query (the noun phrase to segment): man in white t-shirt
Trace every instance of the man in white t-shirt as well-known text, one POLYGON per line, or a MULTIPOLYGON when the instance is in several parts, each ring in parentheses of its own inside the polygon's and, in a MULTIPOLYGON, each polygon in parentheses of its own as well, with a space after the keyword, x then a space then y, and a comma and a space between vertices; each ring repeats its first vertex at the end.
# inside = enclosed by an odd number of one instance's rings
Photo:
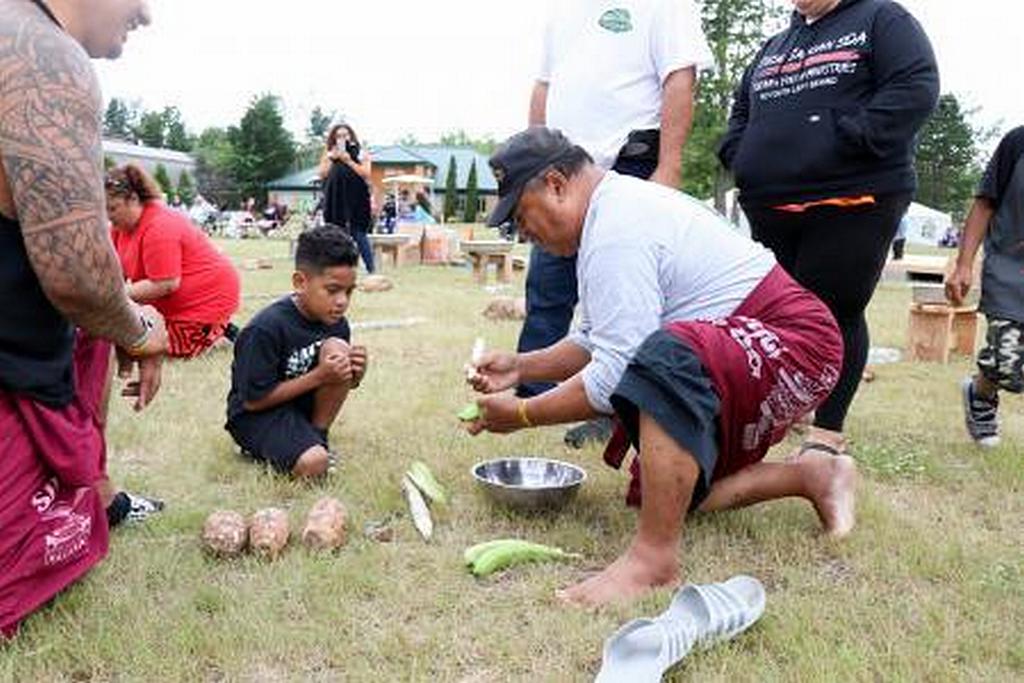
MULTIPOLYGON (((544 33, 540 71, 530 100, 529 125, 544 125, 562 131, 590 154, 598 166, 677 188, 681 181, 682 150, 691 124, 696 70, 713 62, 701 26, 700 15, 692 0, 618 0, 614 1, 568 0, 553 3, 544 33)), ((520 336, 519 350, 530 351, 547 346, 566 335, 577 302, 574 258, 561 258, 534 248, 527 280, 527 316, 520 336)), ((577 447, 589 439, 602 440, 608 437, 607 421, 597 421, 567 433, 566 442, 577 447)), ((516 389, 520 396, 532 396, 551 387, 544 384, 526 384, 516 389)))
POLYGON ((788 277, 765 248, 738 234, 713 211, 682 193, 603 169, 557 131, 535 126, 511 138, 490 159, 501 197, 492 218, 500 221, 513 216, 523 234, 553 255, 577 257, 581 324, 574 333, 544 349, 519 354, 491 353, 480 359, 470 383, 488 396, 477 400, 482 414, 469 431, 509 432, 528 427, 566 423, 615 413, 623 427, 605 453, 605 460, 618 467, 631 443, 640 451, 628 502, 641 505, 637 532, 628 551, 602 573, 561 593, 566 601, 590 605, 635 597, 653 587, 678 581, 678 543, 687 510, 709 511, 797 495, 813 503, 825 529, 834 536, 845 536, 853 528, 855 467, 851 458, 810 453, 788 463, 761 463, 769 447, 782 439, 791 424, 827 397, 839 374, 843 342, 827 306, 788 277), (498 393, 530 381, 561 382, 555 389, 528 399, 498 393))

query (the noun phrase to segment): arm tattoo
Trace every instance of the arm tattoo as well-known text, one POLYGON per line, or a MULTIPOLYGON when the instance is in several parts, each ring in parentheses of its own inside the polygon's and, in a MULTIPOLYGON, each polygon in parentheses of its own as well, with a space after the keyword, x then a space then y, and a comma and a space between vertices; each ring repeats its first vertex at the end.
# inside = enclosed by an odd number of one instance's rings
POLYGON ((143 331, 133 305, 124 293, 122 272, 108 233, 103 180, 99 88, 87 56, 73 40, 29 10, 11 9, 9 2, 0 1, 0 12, 6 15, 0 28, 0 155, 30 261, 45 293, 57 309, 88 332, 126 346, 143 331))

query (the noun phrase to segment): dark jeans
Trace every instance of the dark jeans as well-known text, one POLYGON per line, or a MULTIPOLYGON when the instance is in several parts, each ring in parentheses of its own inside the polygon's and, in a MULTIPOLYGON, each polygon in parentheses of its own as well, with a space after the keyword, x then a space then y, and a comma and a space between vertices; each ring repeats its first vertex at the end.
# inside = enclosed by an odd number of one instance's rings
POLYGON ((352 230, 351 235, 356 243, 365 265, 368 272, 375 273, 374 255, 372 246, 368 237, 368 232, 365 230, 352 230))
MULTIPOLYGON (((562 257, 549 254, 535 244, 531 251, 530 261, 526 284, 526 303, 527 315, 518 341, 518 351, 522 353, 542 349, 557 343, 567 335, 572 321, 574 309, 578 299, 576 272, 576 257, 562 257)), ((634 161, 619 159, 613 168, 618 173, 646 179, 654 172, 657 162, 652 160, 634 161)), ((555 385, 548 383, 531 383, 518 386, 515 394, 521 397, 533 396, 548 390, 555 385)))
POLYGON ((844 344, 843 367, 837 384, 832 393, 816 411, 814 425, 824 429, 842 431, 847 413, 862 378, 870 343, 865 310, 874 292, 900 221, 910 202, 911 194, 878 195, 875 205, 856 207, 817 206, 800 213, 783 212, 769 207, 743 207, 751 225, 752 237, 773 251, 780 265, 799 283, 818 296, 828 306, 840 327, 844 344))

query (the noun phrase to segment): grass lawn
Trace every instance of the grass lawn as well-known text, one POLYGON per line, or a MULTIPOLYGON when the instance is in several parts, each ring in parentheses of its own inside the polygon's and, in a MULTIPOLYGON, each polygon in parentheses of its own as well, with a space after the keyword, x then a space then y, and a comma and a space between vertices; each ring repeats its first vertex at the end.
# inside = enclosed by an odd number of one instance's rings
MULTIPOLYGON (((109 559, 24 625, 20 637, 0 649, 0 680, 245 681, 284 680, 417 681, 584 681, 596 674, 603 640, 627 619, 661 612, 672 591, 662 590, 640 603, 591 613, 561 607, 553 591, 608 563, 626 546, 635 515, 621 504, 627 477, 602 465, 599 450, 566 451, 559 428, 472 439, 459 431, 453 413, 471 397, 460 375, 475 336, 484 335, 491 347, 513 347, 519 324, 488 322, 479 315, 490 295, 474 285, 469 269, 412 267, 397 271, 392 292, 356 295, 351 321, 423 317, 427 321, 412 328, 356 331, 355 338, 370 347, 371 370, 332 431, 332 444, 345 458, 340 473, 319 487, 298 484, 239 459, 222 427, 231 353, 167 366, 163 389, 154 406, 137 416, 115 399, 109 432, 111 476, 129 488, 166 498, 167 511, 150 522, 113 533, 109 559), (226 506, 246 513, 271 504, 290 509, 294 535, 312 503, 323 494, 337 495, 350 510, 350 543, 336 555, 311 556, 295 541, 276 562, 211 560, 199 549, 199 529, 210 510, 226 506), (591 477, 571 506, 557 516, 521 516, 491 507, 475 489, 468 470, 476 460, 508 454, 540 454, 582 463, 591 477), (429 545, 419 540, 407 516, 396 519, 396 542, 382 545, 362 537, 364 523, 404 514, 399 478, 413 459, 425 460, 454 496, 429 545), (521 536, 585 554, 582 563, 520 567, 487 580, 475 580, 462 568, 462 550, 473 543, 503 536, 521 536)), ((972 369, 968 358, 947 365, 880 365, 875 382, 862 386, 847 429, 861 470, 858 528, 839 544, 820 538, 814 510, 803 501, 787 501, 692 519, 679 551, 685 578, 701 583, 744 572, 761 578, 769 593, 764 620, 736 642, 689 658, 667 680, 758 681, 1022 680, 1024 672, 1024 400, 1003 397, 1003 447, 980 453, 965 437, 957 384, 972 369)), ((269 241, 223 242, 236 258, 276 257, 274 270, 243 272, 245 302, 240 322, 290 286, 286 243, 269 241)), ((885 283, 869 312, 876 345, 903 346, 910 289, 885 283)), ((522 290, 521 272, 508 293, 522 290)))

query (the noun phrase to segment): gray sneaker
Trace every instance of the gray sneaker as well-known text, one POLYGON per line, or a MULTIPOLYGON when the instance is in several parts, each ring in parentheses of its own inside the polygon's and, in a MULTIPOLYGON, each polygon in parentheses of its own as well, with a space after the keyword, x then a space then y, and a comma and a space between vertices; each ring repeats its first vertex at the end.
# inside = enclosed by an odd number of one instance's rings
POLYGON ((164 502, 160 500, 124 491, 123 493, 127 496, 130 506, 126 518, 128 522, 136 523, 144 521, 150 516, 163 510, 164 506, 164 502))
POLYGON ((966 427, 970 436, 980 447, 995 447, 1000 443, 998 415, 998 396, 988 399, 977 394, 973 388, 973 378, 966 378, 961 385, 966 427))

